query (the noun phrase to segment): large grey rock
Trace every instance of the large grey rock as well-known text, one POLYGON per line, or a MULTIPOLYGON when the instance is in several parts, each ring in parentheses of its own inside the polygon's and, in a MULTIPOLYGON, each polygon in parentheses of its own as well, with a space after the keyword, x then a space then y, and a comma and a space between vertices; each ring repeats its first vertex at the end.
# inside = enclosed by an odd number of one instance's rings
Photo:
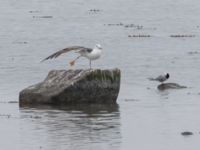
POLYGON ((62 104, 66 103, 66 104, 89 103, 115 103, 117 99, 120 87, 120 69, 107 70, 91 69, 93 70, 87 69, 89 70, 54 70, 50 71, 48 75, 44 81, 40 83, 31 86, 21 91, 19 97, 20 106, 34 104, 62 104))

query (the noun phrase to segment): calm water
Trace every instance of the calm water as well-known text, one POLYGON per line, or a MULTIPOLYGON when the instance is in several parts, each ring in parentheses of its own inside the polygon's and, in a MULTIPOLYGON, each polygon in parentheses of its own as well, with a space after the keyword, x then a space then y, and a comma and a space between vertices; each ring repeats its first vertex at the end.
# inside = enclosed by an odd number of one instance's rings
MULTIPOLYGON (((0 149, 5 150, 64 150, 68 149, 99 150, 130 150, 134 149, 141 150, 198 150, 200 146, 199 142, 200 136, 200 77, 200 20, 198 15, 200 11, 200 2, 196 0, 168 0, 164 1, 156 0, 94 0, 56 0, 0 0, 0 86, 0 149), (118 99, 118 105, 108 106, 79 106, 56 108, 49 107, 23 108, 18 108, 18 92, 28 86, 42 81, 50 69, 69 69, 69 61, 75 58, 76 54, 70 53, 55 60, 40 63, 40 60, 59 49, 74 45, 81 45, 89 47, 93 47, 97 43, 101 43, 104 49, 102 58, 92 63, 95 68, 120 68, 122 72, 121 90, 118 99), (165 72, 169 72, 171 76, 169 82, 173 82, 189 87, 185 89, 161 91, 157 91, 157 83, 148 81, 147 77, 154 77, 165 72), (190 131, 195 134, 186 138, 180 134, 184 131, 190 131), (189 36, 182 38, 170 37, 174 35, 184 35, 189 36), (146 37, 137 37, 139 34, 146 37)), ((88 60, 80 59, 74 68, 88 68, 88 60)))

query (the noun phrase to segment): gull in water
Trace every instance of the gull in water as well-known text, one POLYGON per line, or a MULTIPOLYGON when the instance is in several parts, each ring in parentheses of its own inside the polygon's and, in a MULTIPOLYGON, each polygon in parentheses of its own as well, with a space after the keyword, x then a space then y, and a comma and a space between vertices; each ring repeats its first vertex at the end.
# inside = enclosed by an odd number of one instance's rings
POLYGON ((88 48, 80 46, 74 46, 63 49, 56 52, 49 56, 43 60, 42 61, 42 62, 49 59, 56 58, 61 55, 68 52, 73 51, 74 51, 80 55, 73 60, 69 62, 71 66, 75 64, 76 60, 77 60, 81 57, 85 57, 85 58, 89 59, 90 70, 91 68, 91 61, 98 59, 101 55, 102 51, 102 48, 100 44, 96 44, 94 48, 92 49, 93 48, 88 48))
POLYGON ((158 77, 154 78, 147 78, 152 81, 157 81, 162 83, 168 79, 169 79, 170 76, 169 73, 164 74, 166 75, 159 75, 158 77))

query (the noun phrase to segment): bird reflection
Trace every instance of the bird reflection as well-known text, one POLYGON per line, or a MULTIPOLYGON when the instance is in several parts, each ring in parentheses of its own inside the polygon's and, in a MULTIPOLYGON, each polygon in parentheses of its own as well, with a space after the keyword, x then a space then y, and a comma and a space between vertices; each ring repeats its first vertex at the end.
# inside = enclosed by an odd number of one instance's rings
POLYGON ((98 148, 101 149, 100 145, 111 149, 111 145, 119 149, 121 139, 120 124, 120 118, 119 107, 117 104, 107 105, 94 104, 90 105, 86 105, 78 104, 80 105, 62 106, 58 106, 54 107, 50 106, 37 106, 30 108, 31 107, 20 108, 22 122, 29 120, 27 126, 29 123, 33 127, 32 132, 39 129, 41 131, 43 130, 48 131, 46 135, 49 139, 46 144, 59 144, 57 143, 63 144, 68 147, 75 149, 81 148, 82 149, 89 149, 94 148, 98 150, 98 148), (88 143, 94 143, 89 145, 88 143), (48 143, 51 141, 53 143, 48 143), (54 137, 57 136, 57 138, 54 137))

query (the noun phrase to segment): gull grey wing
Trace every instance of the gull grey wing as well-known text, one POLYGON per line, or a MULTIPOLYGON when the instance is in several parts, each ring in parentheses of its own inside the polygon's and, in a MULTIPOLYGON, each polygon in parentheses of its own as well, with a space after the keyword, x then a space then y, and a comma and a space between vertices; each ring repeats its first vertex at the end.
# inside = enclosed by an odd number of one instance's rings
POLYGON ((161 81, 165 80, 165 77, 161 75, 155 78, 148 78, 149 80, 154 81, 158 81, 163 82, 161 81))
POLYGON ((165 77, 161 75, 157 77, 154 79, 159 81, 161 80, 164 80, 165 78, 165 77))
POLYGON ((91 53, 93 50, 94 49, 88 48, 85 50, 89 53, 91 53))
POLYGON ((76 51, 79 53, 91 53, 93 50, 94 49, 83 47, 78 50, 76 51))
POLYGON ((79 50, 84 49, 86 48, 79 46, 71 46, 73 47, 69 47, 58 51, 47 57, 40 62, 42 62, 46 60, 56 58, 61 55, 70 51, 74 50, 78 50, 81 49, 79 50))
POLYGON ((162 75, 161 75, 156 78, 155 79, 156 81, 163 82, 168 79, 164 76, 162 75))

